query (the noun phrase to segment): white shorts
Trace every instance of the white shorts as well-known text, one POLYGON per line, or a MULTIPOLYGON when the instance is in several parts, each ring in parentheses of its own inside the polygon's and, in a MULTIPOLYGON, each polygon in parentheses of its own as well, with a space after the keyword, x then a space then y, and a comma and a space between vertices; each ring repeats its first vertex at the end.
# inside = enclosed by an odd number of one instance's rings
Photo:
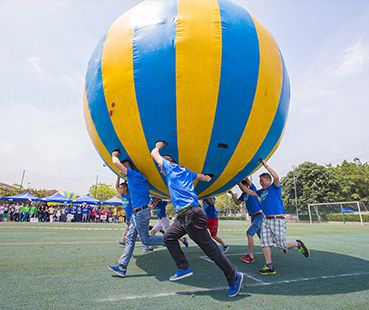
POLYGON ((286 223, 284 219, 270 219, 264 218, 261 228, 261 234, 260 243, 261 247, 273 247, 275 243, 279 249, 288 249, 288 244, 286 238, 286 223))
POLYGON ((158 232, 162 229, 165 232, 168 228, 170 225, 170 221, 168 217, 164 217, 160 219, 159 219, 157 223, 156 223, 152 229, 153 231, 158 232))

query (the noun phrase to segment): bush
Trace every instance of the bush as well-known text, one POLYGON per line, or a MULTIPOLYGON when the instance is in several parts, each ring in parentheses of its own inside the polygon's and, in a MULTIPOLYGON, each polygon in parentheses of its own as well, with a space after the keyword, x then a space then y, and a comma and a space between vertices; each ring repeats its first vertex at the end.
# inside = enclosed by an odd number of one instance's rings
POLYGON ((239 220, 246 221, 246 218, 245 217, 237 216, 233 217, 225 216, 221 216, 220 215, 219 220, 239 220))
MULTIPOLYGON (((345 221, 346 222, 360 222, 360 219, 359 214, 347 214, 337 213, 333 213, 331 214, 326 214, 324 219, 328 221, 332 221, 341 222, 345 221)), ((364 222, 369 222, 369 214, 362 214, 363 223, 364 222)))

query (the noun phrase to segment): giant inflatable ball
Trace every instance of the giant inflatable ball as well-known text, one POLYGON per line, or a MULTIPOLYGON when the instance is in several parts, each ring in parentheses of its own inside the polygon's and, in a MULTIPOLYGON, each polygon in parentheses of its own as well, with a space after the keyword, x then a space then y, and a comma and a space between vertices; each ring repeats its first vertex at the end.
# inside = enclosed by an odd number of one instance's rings
POLYGON ((195 189, 200 197, 206 197, 226 191, 260 166, 259 159, 267 159, 274 153, 282 137, 289 106, 290 90, 288 74, 280 51, 271 34, 245 8, 226 0, 155 0, 143 2, 126 12, 117 19, 94 50, 88 65, 85 88, 84 112, 89 134, 96 149, 104 161, 114 172, 119 173, 111 160, 111 151, 121 149, 120 159, 130 159, 136 168, 147 177, 152 194, 167 197, 168 193, 164 178, 149 153, 157 140, 165 140, 168 144, 161 154, 171 155, 180 164, 193 171, 215 174, 210 183, 196 182, 195 189))

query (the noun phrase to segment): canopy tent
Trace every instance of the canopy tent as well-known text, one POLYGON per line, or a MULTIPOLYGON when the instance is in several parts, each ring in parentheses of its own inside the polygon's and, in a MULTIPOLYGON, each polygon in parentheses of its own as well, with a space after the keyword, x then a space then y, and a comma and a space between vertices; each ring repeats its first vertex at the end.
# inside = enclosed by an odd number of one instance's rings
POLYGON ((82 204, 99 205, 102 203, 98 200, 89 196, 90 195, 86 195, 73 200, 73 203, 82 204))
POLYGON ((114 197, 108 200, 102 202, 102 204, 109 205, 123 205, 123 203, 121 199, 116 196, 114 196, 114 197))
POLYGON ((67 198, 64 196, 57 192, 57 193, 54 194, 47 197, 41 199, 41 201, 48 202, 64 203, 68 203, 72 202, 72 200, 67 198))
POLYGON ((59 191, 59 193, 69 199, 72 199, 73 200, 77 198, 77 195, 75 193, 66 191, 59 191))
MULTIPOLYGON (((74 193, 65 191, 59 191, 60 194, 66 198, 70 200, 76 199, 77 197, 78 196, 74 193)), ((46 203, 50 206, 53 205, 57 205, 61 203, 59 201, 57 202, 50 202, 46 203)))
POLYGON ((343 207, 342 206, 340 212, 345 213, 353 213, 356 211, 343 207))
POLYGON ((27 192, 23 192, 23 193, 11 196, 5 196, 0 198, 0 200, 14 201, 17 202, 36 201, 40 201, 41 199, 37 197, 36 197, 31 194, 27 192))

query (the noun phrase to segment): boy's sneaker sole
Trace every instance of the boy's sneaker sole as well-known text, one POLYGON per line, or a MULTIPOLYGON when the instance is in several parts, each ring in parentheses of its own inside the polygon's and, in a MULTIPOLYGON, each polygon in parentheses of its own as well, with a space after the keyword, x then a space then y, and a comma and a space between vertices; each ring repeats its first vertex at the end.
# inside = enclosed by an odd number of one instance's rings
POLYGON ((299 245, 298 249, 305 257, 309 257, 310 255, 310 251, 301 240, 296 240, 299 244, 300 242, 300 247, 299 245))
POLYGON ((257 273, 261 275, 274 275, 278 273, 275 271, 260 271, 260 269, 257 273))
POLYGON ((124 278, 126 276, 122 274, 113 269, 109 266, 107 266, 108 269, 120 277, 124 278))
POLYGON ((193 272, 189 272, 191 273, 188 273, 179 277, 173 278, 169 278, 169 281, 174 282, 175 282, 182 279, 189 277, 193 275, 193 272))
POLYGON ((240 292, 242 285, 244 277, 243 273, 240 272, 239 274, 241 277, 240 284, 238 290, 238 291, 233 294, 228 294, 228 297, 231 298, 236 297, 240 292))

